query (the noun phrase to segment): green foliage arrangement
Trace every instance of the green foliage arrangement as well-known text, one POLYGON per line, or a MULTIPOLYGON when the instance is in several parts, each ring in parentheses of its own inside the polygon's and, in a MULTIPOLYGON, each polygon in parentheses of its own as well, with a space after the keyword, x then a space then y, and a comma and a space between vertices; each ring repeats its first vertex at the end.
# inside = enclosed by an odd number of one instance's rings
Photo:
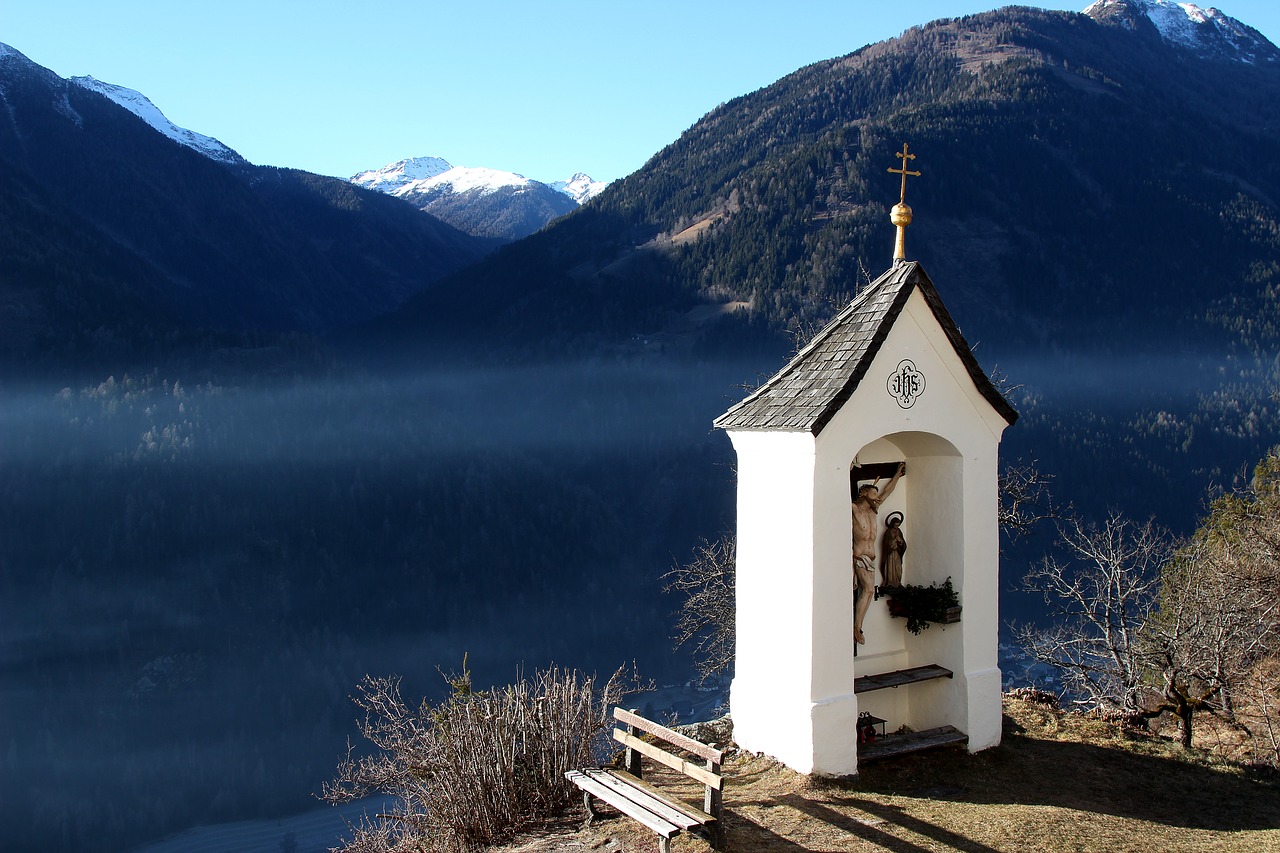
POLYGON ((907 619, 907 629, 913 634, 917 635, 934 623, 945 624, 958 621, 960 603, 949 576, 941 585, 935 583, 928 586, 905 584, 899 587, 883 589, 881 593, 889 598, 890 615, 907 619))

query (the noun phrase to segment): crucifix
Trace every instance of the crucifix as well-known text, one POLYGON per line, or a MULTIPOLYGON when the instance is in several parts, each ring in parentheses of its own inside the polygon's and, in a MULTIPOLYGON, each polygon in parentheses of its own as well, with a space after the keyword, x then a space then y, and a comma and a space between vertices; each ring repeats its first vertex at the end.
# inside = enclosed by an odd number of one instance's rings
POLYGON ((909 153, 908 145, 904 143, 902 152, 896 152, 895 156, 902 160, 901 169, 888 168, 888 172, 902 175, 899 203, 894 206, 891 211, 891 221, 897 228, 894 261, 905 260, 905 229, 912 221, 912 210, 905 202, 905 195, 907 176, 920 176, 922 172, 908 170, 909 161, 914 160, 917 156, 909 153))
MULTIPOLYGON (((857 652, 856 645, 865 643, 863 628, 864 618, 876 593, 875 576, 876 544, 879 535, 878 522, 878 509, 894 490, 899 480, 907 472, 904 461, 892 464, 893 474, 882 487, 878 475, 874 483, 859 486, 852 502, 852 538, 853 578, 855 594, 854 633, 855 645, 854 652, 856 658, 857 652)), ((855 464, 849 469, 852 483, 872 466, 859 466, 855 464)), ((877 466, 880 470, 884 470, 883 466, 877 466)))

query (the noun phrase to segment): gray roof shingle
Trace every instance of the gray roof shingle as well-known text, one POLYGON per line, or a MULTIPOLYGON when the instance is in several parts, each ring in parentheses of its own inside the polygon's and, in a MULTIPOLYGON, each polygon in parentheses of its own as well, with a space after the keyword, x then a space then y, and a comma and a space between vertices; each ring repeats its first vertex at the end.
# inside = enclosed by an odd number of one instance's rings
POLYGON ((918 261, 896 263, 860 294, 774 376, 714 421, 715 427, 728 430, 810 431, 816 436, 854 393, 914 289, 919 289, 980 393, 1010 425, 1019 417, 982 370, 918 261))

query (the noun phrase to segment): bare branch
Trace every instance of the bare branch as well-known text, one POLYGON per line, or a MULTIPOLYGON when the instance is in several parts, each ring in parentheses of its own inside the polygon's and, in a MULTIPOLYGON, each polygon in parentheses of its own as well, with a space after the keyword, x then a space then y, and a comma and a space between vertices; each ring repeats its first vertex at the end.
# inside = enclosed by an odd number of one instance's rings
POLYGON ((1159 568, 1173 548, 1169 535, 1150 520, 1140 525, 1114 513, 1101 525, 1087 524, 1074 515, 1057 520, 1062 559, 1047 557, 1024 577, 1024 588, 1043 595, 1056 621, 1049 627, 1025 625, 1014 628, 1018 639, 1035 659, 1059 670, 1069 699, 1133 714, 1143 710, 1143 664, 1136 639, 1151 617, 1160 585, 1159 568))
POLYGON ((734 660, 736 636, 736 539, 729 533, 714 542, 702 541, 696 546, 692 561, 682 565, 678 564, 662 577, 666 582, 663 591, 681 593, 683 599, 677 612, 674 639, 677 648, 688 645, 692 650, 695 667, 704 681, 730 670, 734 660))
POLYGON ((1025 461, 1021 459, 1004 466, 998 480, 999 507, 998 516, 1000 531, 1011 541, 1016 540, 1027 534, 1040 522, 1057 518, 1061 512, 1054 502, 1049 486, 1054 477, 1039 470, 1036 460, 1025 461))
POLYGON ((598 762, 606 736, 609 706, 628 692, 628 671, 622 667, 600 686, 595 677, 553 667, 508 686, 479 692, 472 690, 469 673, 447 678, 454 693, 438 706, 424 701, 415 709, 403 702, 397 679, 365 677, 354 700, 365 714, 359 730, 379 751, 360 757, 350 747, 332 782, 324 786, 324 798, 336 804, 377 792, 398 797, 398 807, 358 827, 344 850, 348 853, 385 853, 402 850, 456 852, 494 845, 559 813, 576 797, 576 789, 564 779, 564 772, 598 762))

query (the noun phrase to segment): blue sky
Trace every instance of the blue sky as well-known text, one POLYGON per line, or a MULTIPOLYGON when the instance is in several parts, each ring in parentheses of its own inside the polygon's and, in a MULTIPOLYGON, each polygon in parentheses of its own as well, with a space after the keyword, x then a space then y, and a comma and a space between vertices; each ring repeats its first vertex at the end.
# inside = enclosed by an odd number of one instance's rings
MULTIPOLYGON (((717 104, 762 87, 808 63, 845 54, 931 20, 988 10, 979 0, 906 0, 896 3, 826 0, 763 3, 752 0, 648 0, 644 3, 573 0, 439 2, 435 0, 370 0, 362 4, 324 0, 222 0, 218 3, 58 0, 11 0, 0 17, 0 40, 62 76, 87 75, 142 91, 176 124, 219 138, 254 163, 287 166, 343 177, 409 156, 438 155, 457 165, 501 168, 546 181, 568 178, 576 170, 607 181, 630 173, 717 104)), ((1272 0, 1242 0, 1222 9, 1275 41, 1280 37, 1280 5, 1272 0)), ((1089 2, 1030 4, 1079 11, 1089 2)))

